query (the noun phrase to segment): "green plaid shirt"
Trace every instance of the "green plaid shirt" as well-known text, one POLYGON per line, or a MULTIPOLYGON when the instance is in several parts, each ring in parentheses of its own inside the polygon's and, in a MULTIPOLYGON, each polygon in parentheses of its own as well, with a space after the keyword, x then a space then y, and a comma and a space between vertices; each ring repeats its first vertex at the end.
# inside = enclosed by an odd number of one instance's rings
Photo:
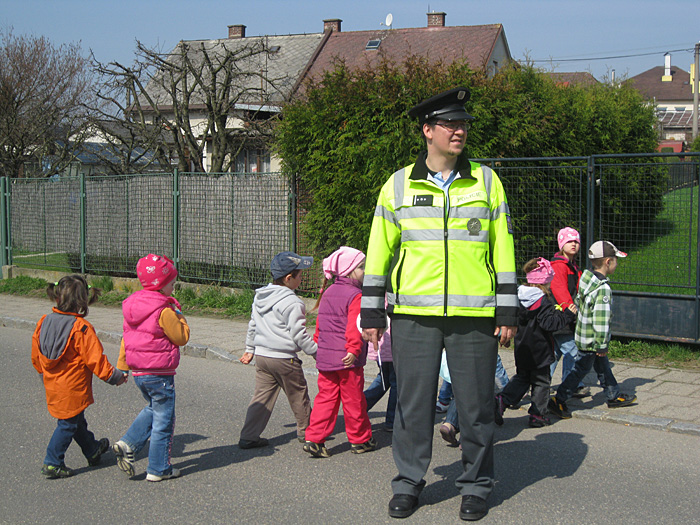
POLYGON ((602 353, 607 353, 610 336, 610 322, 612 303, 612 292, 607 279, 600 274, 585 270, 582 275, 579 284, 579 290, 575 300, 575 304, 579 310, 577 318, 575 333, 575 341, 578 348, 583 351, 602 353))

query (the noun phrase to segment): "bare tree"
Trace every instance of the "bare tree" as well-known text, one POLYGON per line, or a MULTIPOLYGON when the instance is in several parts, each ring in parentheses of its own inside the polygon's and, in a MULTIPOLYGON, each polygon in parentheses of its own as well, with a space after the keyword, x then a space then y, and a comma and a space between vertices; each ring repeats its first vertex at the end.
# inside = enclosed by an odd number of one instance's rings
MULTIPOLYGON (((282 79, 269 79, 265 65, 270 53, 265 38, 240 40, 180 42, 171 53, 163 53, 137 42, 136 59, 131 67, 117 62, 105 64, 96 63, 96 68, 104 80, 98 96, 112 106, 112 123, 140 138, 144 149, 150 151, 154 162, 165 163, 169 155, 176 157, 180 171, 205 171, 204 155, 209 157, 209 170, 213 172, 228 171, 240 151, 248 141, 265 141, 269 136, 273 118, 266 107, 273 93, 279 95, 278 81, 283 84, 282 79)), ((101 118, 108 119, 106 112, 101 118)))
POLYGON ((92 72, 88 59, 82 56, 80 46, 76 44, 64 44, 56 48, 45 37, 15 36, 11 30, 5 31, 0 30, 0 170, 2 175, 13 177, 36 175, 48 176, 60 172, 74 157, 74 152, 84 139, 86 127, 86 111, 84 106, 91 92, 92 72))

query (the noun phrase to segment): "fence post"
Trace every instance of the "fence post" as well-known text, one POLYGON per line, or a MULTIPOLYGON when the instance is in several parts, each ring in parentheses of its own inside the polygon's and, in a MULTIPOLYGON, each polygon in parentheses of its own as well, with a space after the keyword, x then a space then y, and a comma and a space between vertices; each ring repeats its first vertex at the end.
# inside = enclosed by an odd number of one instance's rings
MULTIPOLYGON (((594 241, 594 233, 595 227, 594 223, 595 217, 596 186, 595 173, 595 160, 594 156, 589 156, 587 162, 587 185, 586 238, 587 246, 581 248, 581 250, 584 254, 587 253, 588 248, 594 241)), ((589 267, 588 258, 584 257, 586 263, 586 267, 589 267)))
POLYGON ((289 207, 290 229, 290 250, 297 253, 297 199, 296 186, 298 178, 296 174, 289 177, 289 207))
POLYGON ((85 173, 81 172, 79 177, 80 183, 80 254, 81 274, 86 274, 86 194, 85 173))
MULTIPOLYGON (((698 213, 696 228, 696 286, 695 299, 696 319, 700 319, 700 213, 698 213)), ((691 185, 691 209, 697 209, 693 200, 693 194, 692 190, 697 187, 698 191, 694 192, 697 194, 696 200, 700 203, 700 157, 694 157, 695 165, 695 184, 691 185)), ((700 341, 700 323, 696 323, 695 326, 696 331, 695 338, 696 342, 700 341)), ((695 74, 698 75, 697 66, 695 74)))
POLYGON ((10 229, 9 222, 9 177, 2 177, 0 180, 0 219, 1 223, 0 228, 0 242, 2 250, 1 263, 4 266, 11 264, 10 258, 9 241, 9 233, 10 229))
POLYGON ((176 270, 179 270, 179 214, 180 202, 179 179, 179 173, 176 167, 173 172, 173 259, 176 270))

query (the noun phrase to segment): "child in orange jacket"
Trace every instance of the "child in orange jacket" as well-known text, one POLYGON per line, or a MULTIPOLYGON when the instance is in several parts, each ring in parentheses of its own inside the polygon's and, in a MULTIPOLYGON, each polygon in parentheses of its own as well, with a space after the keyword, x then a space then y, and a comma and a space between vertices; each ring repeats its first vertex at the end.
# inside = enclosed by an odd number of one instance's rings
POLYGON ((92 374, 110 384, 119 386, 127 381, 127 375, 112 366, 103 353, 103 348, 92 325, 84 319, 88 312, 88 306, 98 298, 100 292, 89 288, 85 278, 79 275, 64 276, 58 283, 48 285, 47 295, 58 304, 50 314, 43 316, 37 324, 32 340, 32 363, 37 372, 42 374, 49 413, 59 421, 49 443, 41 474, 50 479, 65 478, 73 475, 73 471, 65 466, 64 459, 65 453, 73 439, 79 445, 90 466, 98 465, 102 455, 110 446, 107 438, 96 440, 92 432, 88 430, 84 412, 87 407, 94 402, 92 391, 92 374))

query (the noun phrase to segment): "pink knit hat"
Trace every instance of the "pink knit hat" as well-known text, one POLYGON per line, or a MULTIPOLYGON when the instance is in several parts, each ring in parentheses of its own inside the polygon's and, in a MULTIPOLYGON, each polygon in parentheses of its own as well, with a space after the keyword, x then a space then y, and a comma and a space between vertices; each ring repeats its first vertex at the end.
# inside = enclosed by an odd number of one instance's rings
POLYGON ((364 253, 354 248, 343 246, 323 260, 323 267, 324 275, 328 280, 335 276, 347 276, 360 264, 364 261, 365 257, 364 253))
POLYGON ((176 278, 178 274, 174 266, 173 261, 164 256, 150 254, 139 260, 136 267, 138 279, 145 290, 158 291, 176 278))
POLYGON ((558 232, 557 239, 560 251, 566 243, 571 241, 581 242, 580 235, 578 231, 570 227, 565 227, 558 232))
POLYGON ((527 282, 531 284, 547 284, 551 282, 554 276, 554 272, 549 261, 543 258, 537 259, 538 267, 526 274, 527 282))

